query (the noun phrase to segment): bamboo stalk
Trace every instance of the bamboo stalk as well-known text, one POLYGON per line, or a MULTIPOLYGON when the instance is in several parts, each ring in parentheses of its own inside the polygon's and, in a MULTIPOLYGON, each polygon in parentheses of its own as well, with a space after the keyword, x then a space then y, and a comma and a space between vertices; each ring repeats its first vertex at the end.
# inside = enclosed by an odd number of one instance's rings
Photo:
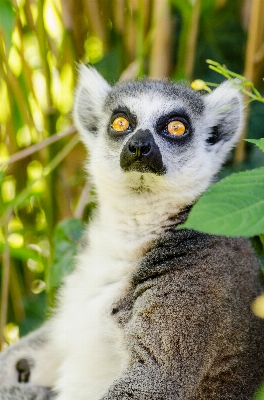
POLYGON ((193 7, 191 22, 188 40, 187 44, 186 55, 185 68, 186 76, 190 79, 192 79, 193 75, 194 61, 195 60, 197 36, 198 36, 199 21, 201 5, 201 0, 196 0, 193 7))
MULTIPOLYGON (((76 79, 76 73, 75 75, 76 67, 76 59, 78 59, 76 49, 73 38, 73 23, 68 0, 61 0, 62 11, 60 16, 62 24, 65 28, 63 37, 63 41, 61 47, 61 54, 59 58, 62 65, 65 63, 69 63, 71 66, 74 73, 74 83, 76 79)), ((82 45, 83 47, 83 42, 82 45)))
MULTIPOLYGON (((263 29, 264 23, 264 4, 263 0, 253 0, 251 4, 250 16, 248 38, 246 52, 245 64, 244 75, 248 80, 256 84, 256 61, 255 57, 264 41, 262 37, 260 37, 260 33, 263 29)), ((245 113, 245 127, 235 151, 234 160, 237 164, 245 160, 245 141, 243 140, 246 136, 246 132, 249 112, 249 107, 247 106, 245 113)))
POLYGON ((152 46, 150 56, 149 76, 156 78, 166 77, 169 75, 171 67, 171 55, 172 27, 170 11, 170 6, 168 0, 154 0, 153 5, 153 11, 152 24, 154 25, 154 29, 152 39, 152 46))
MULTIPOLYGON (((48 52, 46 37, 46 33, 45 29, 43 16, 44 10, 44 0, 38 0, 38 20, 36 26, 36 36, 38 40, 39 47, 41 56, 42 67, 43 69, 46 82, 46 92, 48 107, 48 114, 53 114, 53 102, 52 97, 50 92, 51 84, 51 74, 49 66, 47 59, 47 50, 48 52)), ((50 126, 47 126, 47 130, 50 131, 50 126)))
POLYGON ((241 17, 243 29, 246 31, 248 31, 249 27, 250 14, 251 4, 252 0, 243 0, 242 8, 241 13, 241 17))
POLYGON ((137 12, 138 10, 139 2, 142 0, 129 0, 129 3, 131 8, 133 12, 137 12))
POLYGON ((255 59, 255 55, 258 50, 260 40, 259 36, 261 20, 261 16, 263 18, 262 10, 263 8, 263 0, 253 0, 251 4, 251 14, 250 18, 249 31, 247 47, 246 51, 245 66, 244 75, 251 81, 253 81, 255 76, 254 73, 255 59))
POLYGON ((125 15, 124 17, 125 9, 125 0, 114 0, 113 3, 113 9, 114 25, 117 32, 122 33, 124 32, 125 26, 124 21, 125 23, 125 15))
POLYGON ((24 11, 27 22, 28 27, 32 30, 34 31, 35 30, 35 26, 31 10, 30 0, 26 0, 24 6, 24 11))
POLYGON ((127 66, 127 67, 122 73, 119 80, 120 82, 123 81, 134 79, 135 79, 139 76, 140 66, 138 62, 138 60, 135 60, 127 66))
POLYGON ((10 69, 8 65, 8 61, 3 47, 0 41, 0 57, 3 61, 3 65, 0 64, 0 73, 8 86, 12 90, 12 94, 15 100, 20 112, 21 117, 24 121, 26 125, 27 123, 30 127, 34 127, 34 122, 32 117, 28 112, 27 103, 25 102, 23 93, 20 85, 19 84, 17 79, 10 69))
POLYGON ((32 80, 32 70, 29 66, 25 58, 25 53, 23 41, 23 30, 22 25, 20 20, 18 20, 17 23, 17 28, 21 43, 21 47, 18 49, 22 64, 23 75, 24 75, 27 85, 27 86, 32 94, 35 101, 38 102, 37 99, 32 80))
POLYGON ((144 0, 138 0, 137 8, 136 13, 136 25, 137 29, 136 30, 137 34, 136 39, 136 57, 139 67, 138 75, 142 77, 144 74, 144 22, 144 0))
MULTIPOLYGON (((10 139, 5 143, 8 144, 9 150, 10 152, 10 146, 11 148, 11 152, 14 151, 16 151, 17 147, 18 147, 16 141, 14 140, 15 136, 15 130, 14 121, 10 116, 5 126, 6 130, 6 136, 10 139)), ((9 84, 8 86, 5 79, 4 79, 7 89, 7 100, 9 103, 9 107, 11 111, 11 106, 13 99, 13 94, 9 86, 9 84)), ((2 68, 1 61, 0 64, 0 78, 1 76, 2 68)), ((0 45, 1 47, 1 42, 0 45)), ((0 58, 1 60, 1 56, 0 58)))
POLYGON ((260 63, 264 58, 264 41, 261 46, 255 55, 254 59, 255 63, 260 63))
POLYGON ((71 151, 77 144, 79 142, 79 138, 76 134, 54 157, 49 163, 48 165, 44 167, 43 174, 44 177, 50 174, 62 161, 71 151))
POLYGON ((69 5, 69 1, 67 0, 61 0, 62 12, 62 18, 63 26, 64 26, 66 30, 71 31, 73 30, 72 14, 71 14, 69 5))
POLYGON ((226 5, 227 1, 228 0, 217 0, 215 5, 216 9, 220 9, 224 7, 226 5))
MULTIPOLYGON (((10 272, 10 249, 6 239, 5 244, 5 246, 2 257, 2 271, 1 294, 1 310, 0 333, 0 346, 3 350, 4 342, 4 329, 7 323, 8 305, 8 299, 10 272)), ((12 215, 13 211, 12 209, 8 215, 5 227, 6 238, 8 237, 8 224, 12 215)))
POLYGON ((87 22, 84 16, 85 12, 85 7, 82 0, 81 1, 67 0, 68 6, 68 10, 70 14, 72 29, 72 34, 74 45, 75 52, 78 59, 82 59, 84 55, 84 42, 87 36, 87 28, 88 30, 87 22))
POLYGON ((142 1, 143 17, 144 31, 145 35, 146 35, 150 26, 151 22, 151 17, 152 5, 152 1, 150 0, 144 0, 142 1))
POLYGON ((104 46, 104 50, 107 51, 108 49, 108 40, 107 27, 103 20, 100 9, 98 0, 82 0, 84 1, 85 11, 86 14, 88 19, 89 27, 93 34, 100 38, 102 41, 104 46))
POLYGON ((87 181, 84 187, 83 188, 80 196, 76 207, 74 213, 74 217, 78 219, 81 219, 83 215, 84 210, 87 203, 87 201, 91 188, 91 182, 87 181))
POLYGON ((59 153, 57 153, 55 157, 44 167, 42 176, 31 182, 19 193, 13 201, 6 209, 1 218, 0 223, 0 227, 4 226, 9 217, 9 214, 17 207, 22 203, 23 203, 30 193, 35 183, 40 179, 47 178, 57 167, 62 161, 71 151, 75 147, 79 141, 79 139, 76 135, 65 145, 59 153))
POLYGON ((9 285, 10 299, 12 304, 12 308, 14 312, 14 316, 16 321, 21 321, 25 316, 25 311, 23 306, 22 297, 23 296, 17 271, 13 263, 11 263, 10 266, 10 281, 9 285))
POLYGON ((70 126, 70 127, 60 132, 58 132, 40 142, 33 145, 14 154, 10 156, 10 157, 4 164, 0 164, 0 167, 4 167, 25 158, 34 153, 54 143, 63 138, 76 132, 76 128, 74 126, 70 126))

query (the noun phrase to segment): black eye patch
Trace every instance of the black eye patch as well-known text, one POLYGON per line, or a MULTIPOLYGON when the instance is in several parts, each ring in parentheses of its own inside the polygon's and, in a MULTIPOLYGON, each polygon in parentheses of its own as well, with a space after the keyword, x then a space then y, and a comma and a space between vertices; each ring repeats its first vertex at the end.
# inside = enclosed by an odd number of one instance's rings
POLYGON ((180 110, 176 110, 178 111, 173 111, 167 114, 162 116, 157 120, 156 125, 156 132, 159 134, 164 136, 173 142, 182 143, 186 141, 191 136, 192 132, 192 128, 189 117, 186 113, 180 110), (182 130, 179 135, 175 134, 175 135, 171 133, 170 124, 175 123, 181 124, 182 130))
POLYGON ((119 138, 131 132, 136 128, 137 124, 137 119, 135 115, 136 114, 131 113, 129 109, 125 106, 121 106, 113 110, 112 115, 110 119, 108 132, 112 139, 113 138, 119 138), (126 129, 119 129, 118 126, 118 122, 121 128, 122 123, 124 123, 126 129))
POLYGON ((133 128, 134 129, 137 124, 137 119, 136 115, 129 110, 130 109, 125 106, 120 106, 113 110, 112 114, 111 121, 114 121, 112 120, 120 115, 125 116, 129 121, 133 128))

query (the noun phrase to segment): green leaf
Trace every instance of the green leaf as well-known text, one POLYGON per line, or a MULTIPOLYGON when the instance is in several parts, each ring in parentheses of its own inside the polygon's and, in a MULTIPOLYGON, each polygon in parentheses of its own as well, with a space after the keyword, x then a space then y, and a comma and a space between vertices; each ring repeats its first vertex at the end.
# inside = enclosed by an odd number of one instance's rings
MULTIPOLYGON (((36 261, 40 261, 41 259, 41 257, 35 250, 24 247, 20 248, 14 248, 10 247, 10 253, 11 257, 19 260, 26 261, 30 258, 36 261)), ((4 250, 4 246, 5 247, 4 243, 0 243, 0 252, 1 254, 4 250)))
POLYGON ((258 235, 264 232, 264 167, 234 174, 213 185, 204 193, 193 207, 187 220, 181 227, 201 231, 206 233, 223 235, 228 236, 244 236, 249 237, 258 235))
POLYGON ((255 395, 254 400, 264 400, 264 383, 262 383, 262 384, 255 395))
POLYGON ((93 201, 92 201, 88 203, 85 208, 84 213, 83 219, 88 223, 89 223, 89 222, 92 218, 94 211, 97 207, 97 203, 93 201))
POLYGON ((114 82, 118 81, 121 71, 120 67, 121 61, 121 57, 120 46, 116 46, 103 57, 104 58, 97 63, 93 65, 101 75, 109 82, 114 82))
POLYGON ((172 0, 172 4, 181 12, 179 13, 186 15, 191 16, 192 10, 193 10, 193 6, 191 2, 189 0, 185 1, 179 0, 172 0))
POLYGON ((243 139, 246 141, 254 144, 260 148, 260 150, 264 152, 264 138, 260 138, 262 139, 243 139))
POLYGON ((0 11, 0 27, 3 32, 5 40, 5 42, 7 46, 7 50, 9 51, 11 47, 11 43, 12 35, 15 19, 15 11, 10 1, 8 0, 1 0, 0 11))
POLYGON ((4 180, 5 176, 5 171, 4 170, 0 170, 0 186, 1 186, 4 180))
POLYGON ((20 336, 24 336, 33 331, 39 328, 44 322, 46 317, 47 305, 48 307, 47 296, 44 290, 42 293, 35 295, 31 295, 24 298, 23 301, 26 317, 22 320, 19 327, 20 329, 20 336))
POLYGON ((216 0, 202 0, 201 5, 201 15, 205 15, 203 16, 208 17, 208 13, 210 16, 210 13, 215 11, 215 8, 216 0))
POLYGON ((54 235, 54 253, 52 262, 50 268, 49 280, 48 285, 48 290, 53 289, 59 287, 65 277, 74 270, 74 256, 76 255, 79 243, 84 230, 84 226, 83 222, 77 219, 67 219, 58 224, 55 230, 54 235))

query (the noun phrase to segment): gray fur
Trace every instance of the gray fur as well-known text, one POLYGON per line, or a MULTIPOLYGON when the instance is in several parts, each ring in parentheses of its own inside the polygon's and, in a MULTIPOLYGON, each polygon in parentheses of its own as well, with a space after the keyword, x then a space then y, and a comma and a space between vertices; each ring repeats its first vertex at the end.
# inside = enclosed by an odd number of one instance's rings
POLYGON ((121 378, 114 383, 102 400, 124 399, 151 400, 185 399, 196 400, 250 400, 264 378, 264 345, 263 341, 264 323, 251 313, 250 304, 262 290, 258 281, 259 264, 247 239, 218 237, 187 230, 179 230, 175 227, 166 232, 142 259, 138 269, 133 276, 131 289, 127 296, 114 306, 113 314, 124 330, 130 354, 130 365, 121 378))
POLYGON ((160 97, 164 99, 169 101, 173 98, 178 99, 176 98, 184 99, 189 105, 195 115, 203 113, 205 107, 203 102, 202 97, 199 92, 191 90, 187 85, 181 84, 176 84, 173 82, 166 79, 162 80, 140 79, 142 80, 123 82, 115 85, 109 93, 105 101, 104 110, 106 112, 110 109, 112 109, 114 104, 118 105, 118 101, 122 101, 126 97, 133 97, 137 98, 141 94, 149 94, 150 96, 155 93, 159 93, 160 97))
POLYGON ((16 385, 9 387, 4 387, 0 389, 0 399, 7 400, 51 400, 55 398, 55 393, 53 393, 48 389, 42 387, 27 385, 28 384, 21 385, 16 385))
MULTIPOLYGON (((95 227, 96 233, 107 228, 100 216, 103 201, 106 218, 115 216, 107 238, 102 234, 101 247, 109 238, 110 250, 107 242, 102 256, 108 255, 110 260, 102 258, 107 267, 124 260, 132 269, 119 271, 124 285, 111 305, 99 302, 102 308, 95 309, 106 313, 105 321, 111 321, 122 339, 122 348, 128 358, 124 371, 107 386, 103 396, 84 395, 86 382, 81 382, 79 395, 68 397, 65 391, 59 399, 90 400, 250 400, 264 377, 264 321, 253 315, 250 308, 251 302, 263 291, 258 279, 259 263, 247 239, 214 236, 177 228, 187 217, 190 207, 213 180, 230 150, 239 138, 243 124, 243 108, 241 95, 226 83, 209 95, 203 96, 187 87, 164 80, 143 80, 118 84, 111 88, 95 70, 80 68, 81 79, 76 94, 74 117, 84 142, 90 150, 90 171, 98 191, 98 207, 96 216, 89 226, 95 227), (120 162, 124 150, 133 136, 139 133, 141 139, 153 135, 149 143, 156 152, 152 159, 161 161, 163 174, 150 173, 147 167, 148 159, 144 168, 137 159, 134 170, 124 171, 120 162), (170 113, 186 121, 187 133, 183 138, 173 138, 158 129, 162 118, 169 121, 170 113), (111 119, 120 108, 125 110, 133 128, 121 135, 111 133, 111 119), (130 252, 130 245, 137 259, 122 253, 130 252), (119 239, 126 247, 119 250, 119 239)), ((65 330, 52 330, 52 320, 38 331, 23 339, 0 356, 0 400, 46 400, 57 398, 52 388, 59 387, 55 377, 64 361, 63 353, 50 345, 55 331, 59 340, 71 338, 71 326, 65 326, 65 330), (19 384, 16 364, 22 358, 27 359, 31 369, 29 382, 19 384)), ((87 263, 86 252, 92 237, 87 235, 79 260, 83 261, 72 275, 76 281, 68 281, 69 288, 78 282, 78 274, 87 263)), ((106 282, 97 288, 100 295, 116 285, 115 277, 105 268, 106 282)), ((110 347, 119 349, 107 327, 99 324, 100 334, 105 328, 110 347)), ((83 310, 82 318, 89 322, 81 333, 87 336, 90 325, 89 315, 83 310)), ((96 349, 91 348, 89 353, 92 360, 96 360, 96 349)), ((69 362, 70 378, 76 367, 69 362)), ((84 364, 88 362, 84 348, 84 364)), ((75 297, 69 297, 72 306, 75 297)), ((108 372, 115 364, 110 362, 108 372)), ((96 274, 95 282, 102 277, 96 274)), ((80 340, 76 334, 74 341, 80 340)), ((71 347, 69 340, 67 350, 71 347)))
MULTIPOLYGON (((0 356, 0 400, 34 400, 46 400, 51 399, 53 395, 50 389, 42 387, 35 383, 42 374, 49 374, 49 366, 46 365, 48 360, 53 367, 53 361, 49 355, 49 345, 47 337, 47 333, 49 332, 49 325, 47 322, 43 327, 28 335, 12 346, 7 348, 0 356), (16 366, 21 359, 26 359, 30 367, 29 383, 24 383, 18 384, 19 380, 19 373, 16 366)), ((49 376, 47 376, 45 380, 49 383, 49 376)))

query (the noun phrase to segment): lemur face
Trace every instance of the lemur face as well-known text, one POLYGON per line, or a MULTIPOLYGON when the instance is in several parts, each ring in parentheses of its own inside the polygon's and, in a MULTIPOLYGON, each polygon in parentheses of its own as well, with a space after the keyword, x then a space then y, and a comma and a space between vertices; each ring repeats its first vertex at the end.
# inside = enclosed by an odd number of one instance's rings
POLYGON ((150 174, 161 175, 170 174, 183 168, 190 157, 196 142, 194 133, 197 124, 203 115, 204 105, 199 95, 186 87, 173 84, 167 81, 157 81, 143 80, 143 81, 123 83, 115 87, 108 93, 104 105, 104 112, 110 116, 106 132, 106 136, 108 148, 113 150, 120 158, 120 167, 125 172, 136 171, 140 174, 150 174))
POLYGON ((80 70, 80 78, 76 96, 74 114, 76 124, 89 151, 89 170, 97 184, 127 187, 134 189, 153 191, 168 189, 180 192, 192 192, 188 199, 196 197, 209 186, 212 179, 219 170, 229 151, 237 141, 242 128, 242 97, 236 88, 226 82, 209 95, 203 96, 189 88, 166 80, 150 80, 146 79, 121 83, 111 88, 94 69, 82 66, 80 70))

